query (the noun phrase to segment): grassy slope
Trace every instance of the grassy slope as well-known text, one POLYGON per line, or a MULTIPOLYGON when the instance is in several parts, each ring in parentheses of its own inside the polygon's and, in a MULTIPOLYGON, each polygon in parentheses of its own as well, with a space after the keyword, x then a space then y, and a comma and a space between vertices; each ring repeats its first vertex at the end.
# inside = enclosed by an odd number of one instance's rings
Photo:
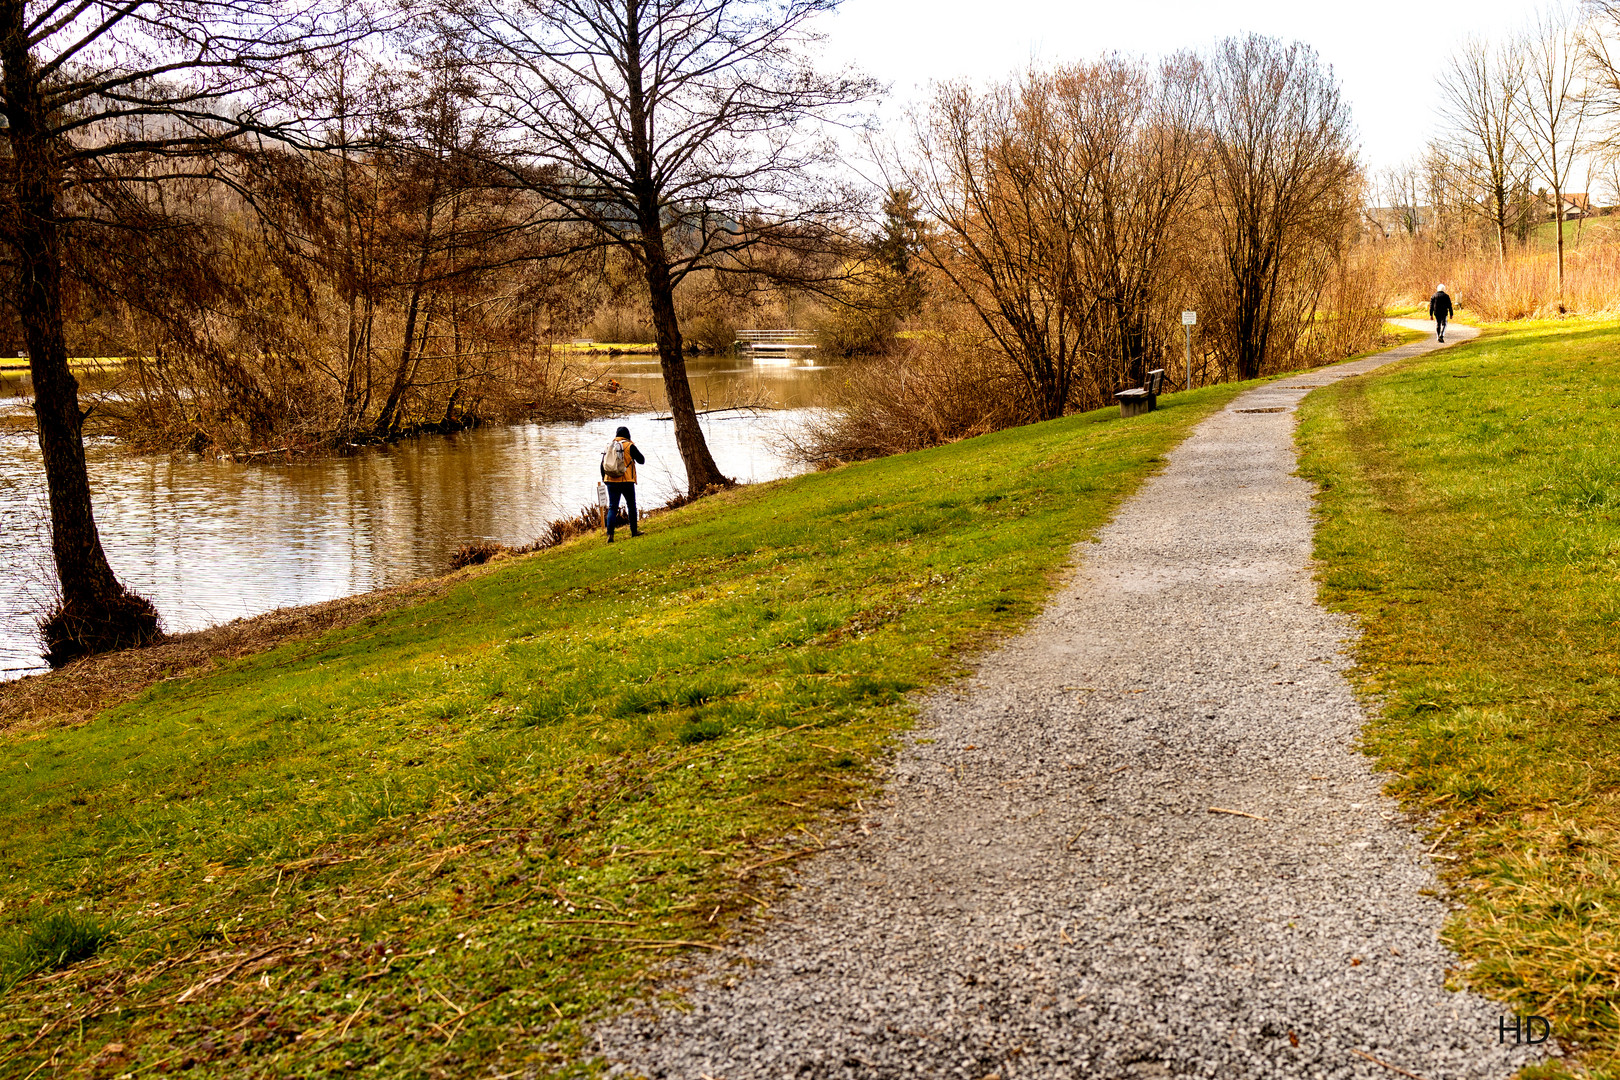
POLYGON ((235 664, 206 677, 168 682, 90 724, 0 746, 0 922, 23 931, 44 913, 78 912, 117 924, 121 936, 93 960, 15 984, 0 1010, 0 1073, 50 1076, 197 1069, 191 1075, 469 1075, 526 1068, 573 1072, 580 1020, 633 994, 649 963, 684 942, 714 943, 736 913, 766 902, 772 869, 824 843, 830 813, 853 804, 907 716, 906 692, 951 676, 965 650, 1016 627, 1039 606, 1071 544, 1096 529, 1189 427, 1240 390, 1230 385, 1164 397, 1162 411, 1126 423, 1110 410, 717 497, 657 520, 647 538, 608 547, 598 538, 471 573, 443 597, 235 664))
POLYGON ((1527 1012, 1552 1017, 1556 1035, 1585 1045, 1593 1075, 1620 1077, 1620 798, 1620 472, 1620 369, 1614 364, 1620 326, 1593 323, 1518 324, 1371 379, 1347 380, 1306 399, 1300 431, 1306 473, 1324 487, 1317 545, 1325 599, 1360 618, 1362 678, 1386 704, 1367 736, 1368 748, 1397 775, 1393 787, 1412 807, 1435 813, 1450 850, 1463 908, 1447 932, 1470 966, 1467 980, 1527 1012))
MULTIPOLYGON (((1566 254, 1578 247, 1613 242, 1620 227, 1620 216, 1607 214, 1588 218, 1583 222, 1573 217, 1563 222, 1566 254)), ((1531 244, 1541 250, 1556 251, 1558 224, 1550 219, 1536 225, 1532 231, 1531 244)))

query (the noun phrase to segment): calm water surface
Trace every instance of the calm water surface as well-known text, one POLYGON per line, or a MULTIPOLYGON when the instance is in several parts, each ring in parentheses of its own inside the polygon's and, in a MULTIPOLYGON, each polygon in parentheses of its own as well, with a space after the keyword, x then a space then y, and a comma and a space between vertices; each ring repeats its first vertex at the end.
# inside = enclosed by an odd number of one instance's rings
MULTIPOLYGON (((626 424, 648 460, 639 472, 638 499, 643 506, 658 506, 682 487, 684 474, 670 424, 642 413, 580 424, 520 425, 414 439, 356 454, 276 465, 247 465, 194 457, 129 456, 110 440, 94 440, 88 448, 98 523, 108 556, 122 581, 158 604, 166 630, 177 633, 286 606, 323 601, 440 572, 454 549, 474 539, 526 544, 547 523, 593 502, 600 451, 619 424, 626 424)), ((700 408, 719 408, 744 399, 773 405, 773 412, 703 417, 711 449, 722 470, 742 481, 764 481, 800 471, 784 454, 785 443, 814 413, 835 370, 828 367, 758 367, 727 358, 693 358, 691 379, 700 408)), ((51 584, 43 475, 33 435, 0 433, 0 664, 0 679, 42 669, 33 621, 50 604, 51 584)), ((616 360, 615 374, 626 386, 643 390, 656 408, 664 401, 655 357, 616 360)), ((13 397, 0 408, 24 407, 13 397)))

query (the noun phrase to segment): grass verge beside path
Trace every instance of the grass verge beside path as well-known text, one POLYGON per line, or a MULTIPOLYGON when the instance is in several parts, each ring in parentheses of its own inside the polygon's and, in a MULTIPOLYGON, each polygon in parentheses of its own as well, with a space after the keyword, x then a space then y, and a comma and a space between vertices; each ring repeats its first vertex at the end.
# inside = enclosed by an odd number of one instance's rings
MULTIPOLYGON (((1620 1077, 1620 674, 1620 366, 1620 324, 1594 322, 1513 324, 1480 339, 1313 392, 1301 409, 1302 471, 1322 488, 1317 546, 1323 599, 1359 619, 1359 681, 1382 705, 1366 734, 1367 749, 1396 775, 1391 788, 1411 809, 1433 814, 1461 907, 1446 932, 1466 963, 1465 981, 1525 1013, 1550 1017, 1559 1039, 1579 1046, 1591 1077, 1620 1077)), ((1566 1075, 1556 1062, 1535 1075, 1566 1075)))
POLYGON ((1018 627, 1041 606, 1072 543, 1094 532, 1192 426, 1244 388, 1226 385, 1163 397, 1161 411, 1125 422, 1111 409, 715 497, 660 518, 645 538, 606 547, 599 537, 466 573, 426 600, 193 677, 166 681, 88 724, 0 742, 0 972, 0 1075, 36 1075, 429 1076, 589 1072, 578 1060, 581 1021, 633 995, 651 964, 681 947, 722 948, 728 921, 769 901, 773 873, 829 842, 837 814, 871 789, 873 770, 909 717, 906 693, 952 676, 967 651, 1018 627))

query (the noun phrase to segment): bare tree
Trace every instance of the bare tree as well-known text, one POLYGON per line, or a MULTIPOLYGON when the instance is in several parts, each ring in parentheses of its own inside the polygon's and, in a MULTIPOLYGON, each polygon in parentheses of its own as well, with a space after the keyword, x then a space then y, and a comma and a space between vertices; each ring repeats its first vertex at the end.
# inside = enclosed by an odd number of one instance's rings
MULTIPOLYGON (((152 342, 130 413, 148 443, 170 440, 183 423, 198 445, 229 451, 349 444, 427 430, 449 430, 511 411, 510 375, 531 367, 551 338, 545 318, 561 271, 579 268, 534 259, 531 198, 506 186, 482 159, 485 111, 472 104, 457 69, 427 43, 422 65, 367 73, 360 58, 335 63, 311 85, 304 112, 329 118, 334 150, 315 154, 277 146, 245 148, 216 162, 234 185, 188 201, 187 265, 176 266, 172 250, 145 231, 126 261, 138 269, 101 287, 129 304, 152 342), (142 273, 142 255, 156 265, 142 273)), ((560 403, 539 384, 525 391, 541 408, 560 403)))
POLYGON ((1592 133, 1593 168, 1608 189, 1610 207, 1620 206, 1620 0, 1585 0, 1588 17, 1583 43, 1586 63, 1586 81, 1585 96, 1590 120, 1596 129, 1592 133))
MULTIPOLYGON (((1582 39, 1587 78, 1586 96, 1591 116, 1612 120, 1620 115, 1620 0, 1584 0, 1584 8, 1588 15, 1586 33, 1582 39)), ((1612 130, 1605 141, 1612 141, 1614 137, 1612 130)))
POLYGON ((1073 235, 1081 254, 1084 291, 1098 298, 1101 308, 1091 348, 1119 362, 1115 377, 1135 386, 1164 349, 1166 281, 1189 222, 1189 207, 1206 176, 1202 134, 1206 120, 1199 61, 1188 53, 1168 58, 1157 72, 1114 55, 1094 64, 1059 70, 1053 93, 1059 108, 1059 137, 1072 146, 1075 158, 1058 184, 1072 191, 1076 227, 1073 235))
POLYGON ((1432 139, 1418 163, 1419 177, 1427 212, 1426 228, 1429 238, 1436 248, 1444 248, 1456 241, 1466 243, 1468 233, 1460 227, 1476 209, 1478 193, 1474 180, 1474 173, 1453 147, 1441 140, 1432 139))
POLYGON ((1606 197, 1601 199, 1594 197, 1591 204, 1595 209, 1601 207, 1615 208, 1620 206, 1620 147, 1610 147, 1606 145, 1600 145, 1594 149, 1592 165, 1596 180, 1606 197))
POLYGON ((52 664, 83 654, 146 641, 157 633, 157 614, 148 602, 124 590, 106 559, 95 525, 85 462, 77 383, 69 368, 63 325, 64 246, 72 241, 74 190, 132 180, 111 163, 136 156, 181 156, 195 153, 252 127, 273 132, 278 126, 244 112, 244 105, 270 87, 281 67, 345 35, 325 25, 326 12, 268 0, 0 0, 0 109, 6 120, 5 184, 0 187, 0 237, 14 262, 13 296, 29 350, 40 445, 49 490, 53 557, 62 593, 61 606, 42 627, 52 664))
POLYGON ((1588 53, 1582 26, 1572 14, 1554 7, 1541 15, 1525 44, 1525 90, 1519 115, 1526 134, 1525 143, 1538 172, 1551 190, 1557 234, 1557 275, 1560 312, 1565 309, 1565 252, 1564 221, 1566 188, 1580 150, 1589 110, 1584 78, 1588 53))
POLYGON ((1384 170, 1379 179, 1379 188, 1384 205, 1395 214, 1399 227, 1410 237, 1415 237, 1422 229, 1423 170, 1421 163, 1409 161, 1398 166, 1393 166, 1384 170))
POLYGON ((1443 140, 1449 151, 1448 157, 1469 177, 1469 206, 1488 221, 1496 236, 1499 261, 1505 259, 1513 209, 1513 191, 1525 168, 1520 118, 1525 101, 1527 54, 1522 41, 1513 40, 1493 46, 1482 38, 1470 37, 1450 59, 1440 78, 1442 118, 1449 129, 1443 140))
POLYGON ((1274 332, 1285 327, 1296 333, 1304 323, 1292 307, 1313 301, 1351 227, 1359 184, 1348 111, 1334 77, 1308 46, 1250 34, 1221 41, 1206 71, 1212 130, 1212 232, 1222 270, 1212 306, 1220 315, 1215 331, 1224 338, 1242 378, 1256 377, 1275 347, 1274 332))
POLYGON ((1520 118, 1525 99, 1527 54, 1522 41, 1513 40, 1493 46, 1483 38, 1471 37, 1453 54, 1440 77, 1441 113, 1448 130, 1443 139, 1449 158, 1465 172, 1469 181, 1468 201, 1472 210, 1486 219, 1495 232, 1499 261, 1505 260, 1515 186, 1525 168, 1520 118))
POLYGON ((511 130, 509 175, 556 210, 549 224, 581 229, 580 245, 613 245, 633 257, 645 281, 675 433, 692 493, 731 483, 717 468, 699 425, 688 381, 674 293, 683 280, 702 269, 729 274, 770 273, 756 258, 766 248, 801 245, 821 234, 851 203, 846 193, 817 179, 836 148, 808 127, 873 94, 874 83, 850 73, 819 76, 807 64, 814 18, 835 9, 840 0, 520 0, 512 3, 448 0, 443 15, 483 70, 486 96, 511 130))
POLYGON ((1074 147, 1059 136, 1051 78, 1034 72, 979 95, 963 83, 944 84, 915 132, 915 159, 906 171, 906 180, 934 225, 925 250, 929 262, 939 270, 1021 377, 1026 417, 1045 420, 1064 415, 1087 341, 1083 325, 1094 316, 1100 299, 1081 289, 1082 270, 1074 233, 1082 226, 1073 203, 1074 147))
POLYGON ((1204 176, 1203 104, 1196 58, 1171 57, 1158 70, 1115 56, 1046 73, 1034 72, 980 94, 958 83, 941 88, 915 135, 914 153, 905 175, 933 223, 926 254, 1022 378, 1025 414, 1038 420, 1059 417, 1068 407, 1101 405, 1124 380, 1136 380, 1164 350, 1171 276, 1193 220, 1189 209, 1204 176))

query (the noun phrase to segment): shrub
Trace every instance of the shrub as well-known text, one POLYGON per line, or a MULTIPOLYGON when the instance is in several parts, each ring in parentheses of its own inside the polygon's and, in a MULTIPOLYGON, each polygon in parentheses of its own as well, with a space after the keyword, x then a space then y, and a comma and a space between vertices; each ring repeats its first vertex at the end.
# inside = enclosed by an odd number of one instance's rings
POLYGON ((161 636, 158 613, 149 600, 131 591, 125 590, 97 610, 89 611, 71 606, 64 600, 53 607, 39 622, 39 633, 46 647, 44 657, 50 667, 57 668, 85 656, 150 644, 161 636))
POLYGON ((657 339, 651 324, 650 314, 642 305, 630 308, 611 308, 600 311, 585 328, 585 336, 599 342, 627 344, 638 344, 651 343, 657 339))
POLYGON ((471 566, 484 564, 497 555, 509 550, 503 545, 488 541, 475 541, 461 546, 451 556, 449 566, 452 571, 471 566))
POLYGON ((1014 372, 1004 358, 965 335, 930 334, 902 341, 893 353, 852 365, 841 387, 834 392, 831 410, 823 419, 808 426, 805 436, 792 446, 791 452, 805 463, 826 469, 844 461, 864 460, 956 441, 1031 420, 1014 372))
POLYGON ((896 342, 895 336, 898 320, 892 312, 884 309, 839 304, 831 306, 817 321, 816 332, 818 350, 823 354, 845 357, 886 355, 892 351, 896 342))
POLYGON ((732 320, 719 314, 708 313, 689 317, 682 321, 681 326, 683 341, 687 348, 712 352, 724 352, 732 349, 738 338, 738 328, 732 320))

